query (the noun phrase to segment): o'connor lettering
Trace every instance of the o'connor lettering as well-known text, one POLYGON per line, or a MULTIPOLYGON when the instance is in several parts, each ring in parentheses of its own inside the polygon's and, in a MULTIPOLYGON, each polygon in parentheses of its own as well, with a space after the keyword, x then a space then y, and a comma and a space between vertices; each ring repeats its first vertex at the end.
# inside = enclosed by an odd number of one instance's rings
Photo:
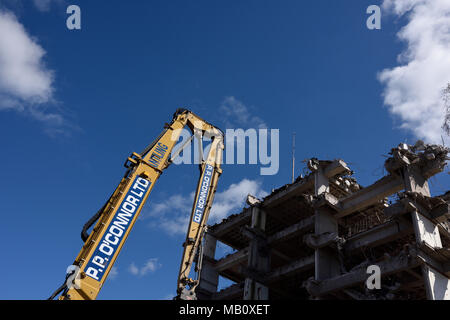
POLYGON ((136 214, 152 182, 141 177, 137 177, 132 184, 124 198, 102 238, 98 243, 97 247, 85 268, 86 275, 100 282, 120 243, 130 226, 131 222, 136 214))
POLYGON ((210 165, 206 165, 205 171, 202 179, 200 191, 195 207, 194 218, 193 216, 193 221, 197 223, 200 223, 203 215, 206 203, 207 197, 211 183, 212 174, 213 168, 214 167, 210 165))

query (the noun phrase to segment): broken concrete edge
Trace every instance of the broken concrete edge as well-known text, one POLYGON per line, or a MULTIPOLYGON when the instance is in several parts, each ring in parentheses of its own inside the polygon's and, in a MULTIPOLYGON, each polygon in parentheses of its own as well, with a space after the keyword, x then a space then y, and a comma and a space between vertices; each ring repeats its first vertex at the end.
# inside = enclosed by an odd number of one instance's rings
MULTIPOLYGON (((374 205, 386 206, 386 197, 404 188, 404 184, 397 171, 396 171, 387 176, 385 176, 374 184, 364 189, 362 187, 345 198, 338 198, 330 193, 324 193, 321 197, 317 198, 309 194, 296 194, 293 196, 306 196, 305 200, 309 199, 309 203, 315 207, 324 205, 329 206, 337 211, 346 211, 340 218, 352 212, 361 213, 361 210, 374 205), (362 195, 381 191, 382 197, 376 201, 368 203, 366 200, 359 202, 351 202, 362 195), (371 187, 377 184, 377 188, 371 187), (387 188, 384 185, 387 181, 387 188)), ((433 172, 434 174, 443 170, 445 163, 437 163, 443 159, 447 160, 448 149, 444 148, 443 152, 440 148, 434 156, 427 155, 423 157, 420 156, 414 157, 404 151, 399 155, 407 157, 408 165, 417 165, 421 164, 426 169, 428 173, 433 172), (410 162, 409 157, 413 158, 410 162), (443 155, 445 150, 445 158, 443 155), (425 160, 421 163, 424 158, 425 160)), ((263 200, 259 205, 264 207, 280 194, 282 194, 281 201, 290 198, 288 194, 298 188, 305 192, 312 186, 314 182, 312 173, 304 177, 300 176, 294 183, 286 185, 274 191, 263 200)), ((332 163, 342 166, 343 160, 318 162, 318 166, 325 165, 329 167, 332 163)), ((214 225, 219 226, 235 219, 246 212, 250 208, 245 208, 242 213, 226 219, 221 223, 214 225)), ((339 181, 339 178, 349 178, 344 176, 329 178, 339 181)), ((444 196, 450 199, 450 190, 444 196)), ((400 160, 406 163, 404 159, 400 160)), ((407 150, 403 146, 403 150, 407 150)), ((349 173, 344 170, 343 172, 349 173)))
POLYGON ((395 256, 389 257, 382 261, 365 261, 348 272, 344 274, 328 279, 320 281, 313 278, 308 279, 303 283, 303 287, 314 297, 320 297, 341 290, 364 284, 368 278, 367 267, 370 265, 377 265, 380 269, 382 278, 408 269, 412 269, 418 266, 427 266, 445 277, 450 279, 450 251, 446 248, 442 248, 438 249, 432 248, 425 243, 413 245, 406 245, 402 251, 395 256), (444 254, 442 249, 446 249, 444 254))
POLYGON ((306 245, 312 249, 317 249, 326 247, 334 245, 342 245, 345 243, 345 239, 341 237, 339 237, 337 233, 333 232, 324 232, 326 233, 318 234, 312 234, 314 233, 304 235, 303 240, 303 241, 306 245))
MULTIPOLYGON (((319 164, 318 164, 324 171, 325 176, 333 181, 337 181, 336 185, 344 184, 348 185, 348 188, 353 187, 353 189, 358 190, 363 187, 357 183, 355 178, 349 176, 353 175, 353 171, 350 170, 342 159, 337 159, 332 161, 324 160, 317 160, 319 164)), ((314 171, 311 171, 310 173, 303 177, 303 175, 299 175, 293 183, 286 184, 276 189, 272 189, 272 193, 263 198, 262 204, 261 202, 262 207, 270 205, 271 199, 281 192, 297 188, 301 186, 306 186, 306 188, 304 189, 311 188, 314 181, 314 171)))
MULTIPOLYGON (((353 287, 354 285, 364 284, 368 277, 366 266, 370 265, 372 263, 366 260, 366 262, 353 269, 352 271, 346 273, 335 277, 320 281, 313 278, 308 279, 303 283, 303 287, 308 291, 308 293, 314 297, 319 297, 327 295, 337 291, 353 287)), ((391 257, 388 261, 374 262, 380 269, 381 273, 381 277, 385 277, 391 274, 407 269, 413 268, 419 266, 422 262, 419 257, 417 250, 410 248, 401 251, 397 256, 391 257)))
POLYGON ((433 197, 428 197, 416 192, 407 191, 398 193, 398 200, 393 204, 383 210, 384 214, 389 217, 401 216, 412 212, 417 211, 436 224, 442 224, 444 228, 450 231, 450 200, 449 198, 450 192, 446 192, 445 194, 433 197))
MULTIPOLYGON (((415 163, 419 163, 423 165, 430 161, 439 163, 438 168, 442 171, 446 164, 446 161, 450 159, 447 155, 450 153, 450 149, 439 145, 428 145, 419 140, 414 146, 403 143, 389 152, 392 156, 385 161, 385 167, 397 167, 390 173, 397 174, 397 169, 405 165, 409 165, 415 163), (400 165, 393 165, 393 163, 400 163, 400 165)), ((308 159, 308 166, 311 172, 304 177, 302 175, 298 176, 294 183, 284 185, 274 190, 270 194, 263 198, 260 204, 262 207, 266 206, 270 199, 279 193, 293 186, 298 186, 312 181, 314 172, 320 167, 324 170, 326 176, 331 180, 337 181, 336 185, 343 183, 353 188, 352 196, 355 197, 354 193, 364 187, 360 186, 354 177, 349 177, 355 173, 348 168, 345 162, 341 159, 336 159, 332 161, 328 160, 319 160, 315 158, 308 159)), ((215 224, 209 227, 213 229, 218 225, 228 222, 235 217, 240 215, 250 208, 247 207, 242 210, 241 213, 233 214, 224 219, 219 223, 215 224)))
MULTIPOLYGON (((401 190, 403 186, 402 180, 393 178, 385 179, 389 176, 384 177, 365 189, 356 182, 356 179, 344 176, 353 173, 341 159, 331 161, 315 160, 315 164, 313 168, 317 168, 320 166, 324 166, 325 173, 331 177, 336 181, 346 181, 352 187, 352 191, 347 198, 339 199, 329 193, 325 195, 326 199, 321 199, 338 211, 338 219, 361 209, 358 205, 362 206, 363 204, 356 204, 352 203, 352 199, 356 198, 366 193, 371 189, 379 193, 385 180, 389 184, 387 190, 383 192, 383 197, 375 201, 381 204, 386 202, 386 196, 401 190), (389 181, 394 179, 399 181, 393 181, 390 185, 389 181), (379 183, 380 188, 373 188, 379 183)), ((443 170, 449 149, 441 146, 433 145, 429 147, 425 147, 428 152, 418 154, 408 151, 414 147, 406 147, 405 144, 400 144, 404 146, 392 149, 391 153, 395 154, 402 150, 403 153, 400 159, 403 164, 410 164, 419 159, 421 154, 426 154, 421 158, 425 158, 428 162, 431 154, 435 155, 433 159, 439 161, 438 170, 443 170), (403 157, 414 159, 411 161, 406 161, 403 157)), ((275 190, 269 195, 265 197, 259 205, 263 207, 270 205, 270 200, 281 192, 313 182, 313 171, 310 174, 297 180, 292 184, 287 184, 275 190)), ((220 224, 224 224, 246 212, 250 208, 244 208, 241 213, 231 215, 224 219, 220 222, 210 227, 212 231, 220 224)), ((400 156, 398 155, 386 160, 385 164, 387 165, 398 160, 400 156)), ((399 164, 394 172, 399 168, 403 166, 399 164)), ((373 203, 363 205, 366 207, 373 203)))
POLYGON ((399 144, 396 148, 392 148, 389 154, 393 155, 385 161, 385 167, 388 172, 392 174, 396 174, 400 168, 411 165, 415 165, 424 169, 423 172, 425 179, 427 179, 438 172, 443 171, 447 161, 450 160, 448 156, 450 149, 441 145, 427 144, 420 140, 414 145, 410 145, 403 143, 399 144))

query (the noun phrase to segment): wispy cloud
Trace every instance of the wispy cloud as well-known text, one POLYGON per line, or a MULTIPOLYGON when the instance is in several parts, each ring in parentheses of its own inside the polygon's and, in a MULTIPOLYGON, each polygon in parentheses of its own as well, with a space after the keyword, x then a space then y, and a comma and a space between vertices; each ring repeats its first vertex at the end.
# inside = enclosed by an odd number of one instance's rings
POLYGON ((179 194, 170 196, 166 201, 162 202, 152 203, 149 210, 146 210, 142 216, 144 219, 149 218, 153 220, 149 223, 150 227, 164 230, 167 234, 174 235, 182 234, 186 233, 189 221, 189 213, 192 207, 195 194, 193 191, 190 195, 183 195, 179 194))
POLYGON ((158 262, 159 258, 152 258, 148 260, 147 261, 143 266, 139 267, 133 262, 129 267, 128 270, 131 274, 138 276, 144 276, 148 274, 148 273, 152 273, 156 271, 158 269, 162 267, 162 264, 158 262))
POLYGON ((38 10, 42 12, 46 12, 50 11, 52 2, 53 3, 57 3, 60 4, 64 2, 64 0, 33 0, 33 3, 38 10))
POLYGON ((391 113, 400 119, 402 128, 409 130, 417 137, 427 141, 437 143, 441 142, 442 126, 445 115, 445 110, 441 95, 442 90, 450 80, 450 1, 446 0, 384 0, 383 9, 399 17, 407 16, 407 23, 397 34, 398 38, 406 43, 406 48, 398 57, 399 65, 393 68, 383 70, 379 75, 379 80, 385 85, 384 94, 384 103, 388 106, 391 113))
POLYGON ((62 128, 68 124, 61 112, 56 106, 54 95, 54 71, 47 68, 44 62, 44 58, 46 54, 45 50, 39 45, 35 37, 29 35, 22 24, 17 19, 13 13, 0 10, 0 111, 9 111, 13 110, 31 117, 43 124, 48 132, 58 131, 59 134, 62 128))
POLYGON ((240 101, 233 96, 227 96, 222 102, 219 109, 221 113, 224 117, 222 118, 228 128, 267 128, 267 126, 263 119, 256 115, 256 111, 251 108, 247 107, 244 103, 240 101))
POLYGON ((36 7, 39 11, 48 11, 50 10, 50 6, 51 0, 33 0, 33 2, 36 7))
MULTIPOLYGON (((181 235, 186 234, 189 222, 190 216, 195 194, 192 193, 188 195, 175 195, 168 198, 167 201, 153 204, 150 207, 144 214, 144 219, 148 218, 153 220, 149 227, 161 229, 170 235, 181 235)), ((248 194, 252 194, 260 199, 268 194, 262 188, 262 181, 244 179, 239 182, 231 185, 224 191, 216 193, 215 197, 208 221, 209 225, 217 222, 229 215, 234 213, 238 213, 245 205, 245 201, 248 194)))
POLYGON ((250 194, 258 198, 262 198, 268 194, 267 192, 262 189, 262 181, 243 179, 239 183, 231 184, 225 191, 217 193, 210 213, 210 222, 214 223, 219 221, 231 214, 239 212, 246 204, 247 195, 250 194))
POLYGON ((130 273, 134 275, 138 275, 140 272, 139 273, 139 268, 136 266, 134 262, 129 266, 129 268, 128 269, 130 273))
POLYGON ((108 277, 108 279, 116 279, 119 273, 118 270, 119 269, 115 266, 113 266, 110 271, 108 277))

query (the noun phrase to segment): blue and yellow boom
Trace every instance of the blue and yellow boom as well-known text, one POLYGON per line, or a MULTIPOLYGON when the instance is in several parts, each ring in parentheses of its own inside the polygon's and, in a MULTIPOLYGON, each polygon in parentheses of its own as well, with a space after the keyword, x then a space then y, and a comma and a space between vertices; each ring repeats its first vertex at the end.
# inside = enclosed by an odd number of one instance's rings
POLYGON ((171 164, 173 159, 189 144, 184 144, 173 153, 173 149, 177 143, 183 129, 187 126, 193 134, 189 141, 196 137, 200 145, 200 175, 193 205, 178 277, 177 297, 181 299, 195 299, 195 289, 198 284, 198 279, 193 279, 189 277, 194 260, 197 256, 197 272, 201 267, 201 244, 206 228, 206 224, 215 194, 219 177, 222 171, 221 165, 224 146, 223 139, 223 132, 186 109, 178 109, 173 116, 171 123, 166 125, 160 136, 141 153, 133 153, 124 164, 127 170, 120 183, 104 206, 85 224, 81 234, 84 244, 70 269, 65 282, 49 299, 53 299, 60 293, 59 300, 89 300, 96 299, 104 283, 156 182, 164 170, 171 164), (202 137, 211 138, 210 148, 207 155, 203 156, 202 137), (96 223, 89 235, 88 230, 96 223))

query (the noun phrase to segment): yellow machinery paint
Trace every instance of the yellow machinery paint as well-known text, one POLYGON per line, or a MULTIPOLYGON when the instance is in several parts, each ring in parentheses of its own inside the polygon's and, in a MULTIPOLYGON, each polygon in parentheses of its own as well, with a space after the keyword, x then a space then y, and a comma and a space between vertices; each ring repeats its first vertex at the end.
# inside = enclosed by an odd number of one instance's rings
POLYGON ((51 298, 62 292, 59 299, 80 300, 87 300, 96 299, 104 283, 147 199, 156 182, 164 170, 168 167, 184 146, 172 153, 183 128, 187 126, 198 139, 200 146, 199 150, 203 150, 201 137, 206 136, 211 138, 211 145, 205 158, 201 154, 200 175, 193 205, 178 277, 177 295, 181 299, 195 299, 195 289, 198 284, 198 280, 192 280, 189 276, 195 256, 201 245, 202 239, 206 230, 206 224, 215 194, 219 177, 222 172, 221 165, 224 146, 223 139, 223 132, 186 109, 178 109, 174 115, 171 123, 166 125, 164 130, 157 139, 140 154, 134 153, 128 158, 125 164, 127 171, 116 189, 106 204, 97 214, 96 223, 89 236, 86 232, 87 226, 83 230, 85 242, 73 264, 74 270, 67 278, 65 284, 54 293, 51 298))

